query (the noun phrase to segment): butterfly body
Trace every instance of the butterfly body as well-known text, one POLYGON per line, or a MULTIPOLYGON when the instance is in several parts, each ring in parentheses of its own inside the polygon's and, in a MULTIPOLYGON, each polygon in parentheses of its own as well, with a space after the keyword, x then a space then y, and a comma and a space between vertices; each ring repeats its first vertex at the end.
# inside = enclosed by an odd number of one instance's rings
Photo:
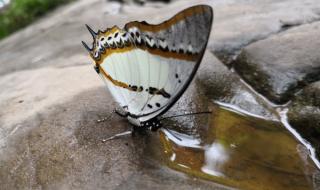
POLYGON ((179 13, 170 19, 158 25, 151 25, 145 22, 138 22, 136 21, 127 23, 122 30, 116 26, 109 28, 103 31, 94 32, 89 26, 88 28, 94 38, 91 49, 84 42, 83 44, 89 52, 94 62, 96 71, 101 77, 108 87, 112 95, 119 104, 121 115, 128 118, 129 122, 136 126, 154 128, 160 127, 157 117, 166 112, 179 98, 187 88, 199 66, 206 47, 211 28, 213 14, 211 7, 204 5, 194 6, 179 13))

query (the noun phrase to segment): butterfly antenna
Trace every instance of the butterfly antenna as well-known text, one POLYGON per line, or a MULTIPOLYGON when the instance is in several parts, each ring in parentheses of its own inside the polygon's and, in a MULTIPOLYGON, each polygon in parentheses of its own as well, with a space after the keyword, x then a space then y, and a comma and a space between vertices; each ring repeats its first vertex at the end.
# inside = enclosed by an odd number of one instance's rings
POLYGON ((129 135, 133 134, 132 133, 131 129, 130 131, 125 131, 125 132, 114 135, 106 139, 103 139, 102 142, 106 142, 117 138, 129 135))
POLYGON ((160 120, 159 118, 159 121, 164 120, 171 118, 179 117, 193 115, 206 114, 210 114, 213 112, 211 111, 202 111, 204 112, 200 112, 188 113, 182 114, 170 116, 161 118, 160 120))

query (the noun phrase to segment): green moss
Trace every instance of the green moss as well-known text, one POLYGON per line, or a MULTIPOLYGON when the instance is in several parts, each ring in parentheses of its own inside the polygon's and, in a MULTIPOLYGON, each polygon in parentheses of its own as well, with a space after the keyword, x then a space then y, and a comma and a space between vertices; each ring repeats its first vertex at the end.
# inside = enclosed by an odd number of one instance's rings
POLYGON ((26 26, 37 19, 42 16, 49 11, 57 7, 58 5, 69 2, 74 0, 53 0, 55 1, 49 0, 13 0, 7 9, 0 13, 0 39, 1 39, 16 31, 21 28, 25 27, 26 26))

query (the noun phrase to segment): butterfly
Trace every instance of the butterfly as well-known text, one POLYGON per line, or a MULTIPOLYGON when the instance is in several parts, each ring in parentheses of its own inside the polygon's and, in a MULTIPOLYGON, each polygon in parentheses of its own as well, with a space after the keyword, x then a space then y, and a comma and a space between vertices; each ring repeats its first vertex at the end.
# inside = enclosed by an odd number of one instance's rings
POLYGON ((186 9, 178 13, 170 19, 157 25, 153 25, 143 21, 141 22, 135 21, 127 23, 122 29, 116 26, 105 30, 96 32, 87 25, 86 25, 93 38, 92 48, 82 41, 83 45, 89 53, 94 62, 94 68, 106 84, 110 92, 119 106, 117 113, 126 118, 134 127, 145 128, 155 130, 161 127, 160 116, 169 110, 178 100, 185 91, 194 77, 197 70, 200 64, 207 45, 213 19, 213 11, 211 7, 206 5, 198 5, 186 9))

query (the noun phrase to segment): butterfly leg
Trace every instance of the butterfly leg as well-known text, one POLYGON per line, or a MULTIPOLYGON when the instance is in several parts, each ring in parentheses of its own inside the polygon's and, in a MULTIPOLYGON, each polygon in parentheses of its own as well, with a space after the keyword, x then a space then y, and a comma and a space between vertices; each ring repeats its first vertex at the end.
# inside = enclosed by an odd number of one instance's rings
POLYGON ((107 121, 113 116, 112 113, 116 113, 116 112, 114 109, 111 114, 109 116, 105 117, 101 118, 103 119, 99 119, 98 118, 97 123, 101 123, 107 121))
POLYGON ((102 142, 106 142, 111 140, 125 136, 127 136, 131 134, 133 136, 137 134, 141 134, 142 135, 146 133, 148 129, 152 131, 156 131, 160 128, 162 127, 161 122, 157 119, 153 119, 149 121, 147 121, 142 123, 141 126, 132 125, 132 130, 117 134, 110 137, 106 139, 103 139, 102 142))
MULTIPOLYGON (((99 123, 109 120, 112 116, 112 114, 110 114, 110 115, 101 119, 99 119, 98 118, 97 123, 99 123)), ((115 111, 112 111, 113 114, 115 111)))
POLYGON ((115 113, 121 117, 126 117, 130 114, 129 113, 128 111, 125 111, 129 108, 126 106, 122 107, 119 107, 114 110, 114 114, 115 113))
MULTIPOLYGON (((123 108, 114 109, 112 112, 113 113, 116 113, 118 116, 123 117, 127 117, 129 115, 128 112, 125 111, 125 107, 123 108)), ((102 119, 97 120, 98 124, 99 123, 109 120, 112 116, 112 114, 110 116, 102 118, 102 119)))
POLYGON ((112 111, 121 117, 127 117, 129 115, 128 112, 122 111, 124 110, 114 109, 116 110, 112 111))
POLYGON ((114 139, 130 135, 134 134, 133 133, 133 131, 131 130, 129 131, 125 131, 125 132, 114 135, 106 139, 103 139, 102 142, 106 142, 114 139))

